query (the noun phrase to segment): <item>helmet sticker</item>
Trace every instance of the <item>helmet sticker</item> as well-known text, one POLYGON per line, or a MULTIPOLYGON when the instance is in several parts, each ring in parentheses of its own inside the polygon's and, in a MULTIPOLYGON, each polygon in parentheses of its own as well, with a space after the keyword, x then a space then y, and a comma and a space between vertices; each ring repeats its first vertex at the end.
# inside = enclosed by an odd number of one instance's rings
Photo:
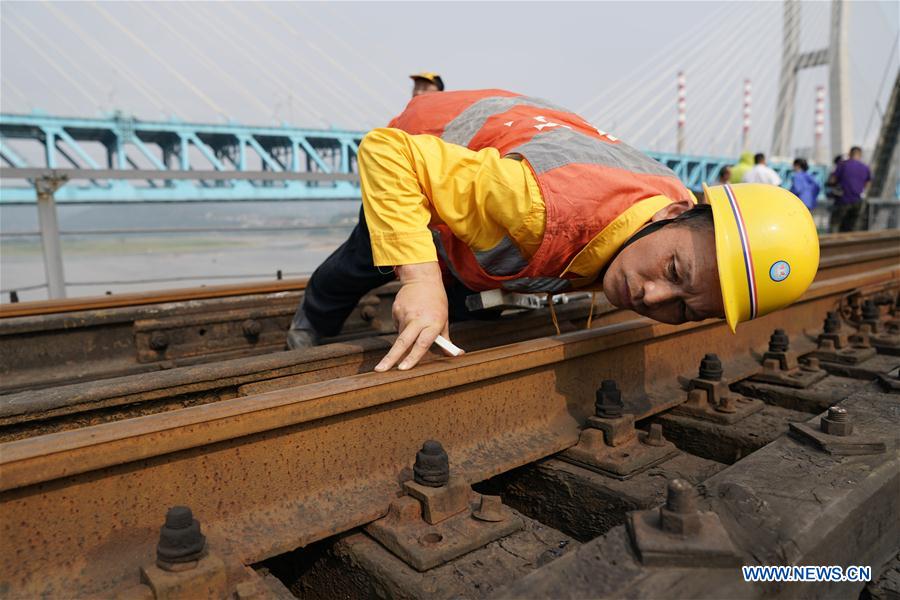
POLYGON ((790 267, 789 263, 783 260, 779 260, 772 264, 769 270, 769 275, 772 280, 776 282, 784 281, 790 274, 790 267))

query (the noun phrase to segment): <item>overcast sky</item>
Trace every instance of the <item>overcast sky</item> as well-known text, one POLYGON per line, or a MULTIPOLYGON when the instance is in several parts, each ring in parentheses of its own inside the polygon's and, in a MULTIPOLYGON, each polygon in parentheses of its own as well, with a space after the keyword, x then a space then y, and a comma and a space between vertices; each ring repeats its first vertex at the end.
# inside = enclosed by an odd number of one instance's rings
MULTIPOLYGON (((450 89, 501 87, 542 97, 580 111, 597 125, 639 146, 674 149, 676 71, 684 69, 688 83, 688 150, 694 153, 735 152, 740 131, 742 80, 751 77, 754 91, 751 136, 753 148, 769 150, 780 61, 782 2, 439 3, 435 2, 227 3, 44 3, 3 1, 0 5, 0 106, 3 112, 29 112, 36 109, 59 115, 100 116, 116 109, 149 121, 175 117, 185 121, 269 124, 365 129, 381 125, 404 106, 410 91, 409 73, 427 69, 441 72, 450 89)), ((876 98, 884 107, 898 66, 899 2, 850 2, 850 61, 855 143, 872 144, 877 133, 876 98)), ((801 74, 793 146, 812 146, 813 102, 816 85, 827 83, 827 69, 817 68, 801 74)), ((803 3, 802 48, 812 49, 826 45, 830 2, 803 3)))

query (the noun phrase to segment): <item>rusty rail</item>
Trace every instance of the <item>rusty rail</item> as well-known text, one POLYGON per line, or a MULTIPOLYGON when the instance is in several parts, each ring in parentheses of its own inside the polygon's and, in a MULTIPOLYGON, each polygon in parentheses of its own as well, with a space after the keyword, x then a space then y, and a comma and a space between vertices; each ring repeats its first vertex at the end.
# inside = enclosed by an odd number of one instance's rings
POLYGON ((773 328, 780 327, 796 336, 819 328, 824 315, 850 291, 897 286, 900 265, 871 268, 869 262, 826 269, 802 300, 792 307, 745 325, 735 339, 721 320, 670 327, 640 319, 472 353, 452 360, 437 360, 408 372, 366 373, 132 419, 0 444, 0 481, 4 544, 0 561, 0 581, 20 595, 118 595, 137 585, 138 566, 152 562, 162 506, 186 503, 202 518, 208 538, 229 566, 230 577, 239 578, 243 566, 382 517, 398 489, 398 477, 425 438, 438 438, 447 446, 455 471, 473 483, 567 448, 577 441, 581 424, 592 411, 593 392, 602 378, 617 378, 632 403, 628 410, 643 418, 683 402, 677 376, 692 373, 701 355, 713 351, 741 369, 753 367, 750 350, 764 348, 773 328))
MULTIPOLYGON (((40 389, 78 382, 112 378, 277 352, 283 349, 284 335, 302 292, 297 290, 240 295, 240 291, 257 292, 268 288, 256 286, 221 286, 218 297, 205 297, 213 288, 175 292, 162 292, 136 298, 141 301, 154 298, 155 303, 107 308, 0 319, 0 393, 9 394, 29 389, 40 389)), ((840 261, 850 270, 857 261, 871 262, 878 258, 885 262, 900 260, 900 230, 824 236, 822 242, 822 268, 830 268, 840 261)), ((392 332, 390 305, 395 286, 389 285, 363 299, 336 341, 392 332)), ((493 345, 524 339, 509 336, 496 340, 493 345)), ((489 327, 484 337, 493 333, 489 327)), ((305 283, 297 279, 296 287, 305 283)), ((534 335, 545 335, 543 329, 534 335)), ((112 301, 110 296, 99 301, 112 301)), ((472 347, 485 347, 475 342, 472 347)))
MULTIPOLYGON (((338 344, 332 344, 301 352, 280 352, 158 371, 60 386, 47 390, 30 390, 6 395, 0 409, 0 442, 158 412, 346 376, 370 370, 388 347, 389 341, 379 336, 338 344)), ((553 328, 546 310, 530 312, 491 322, 472 322, 455 324, 453 328, 454 339, 469 351, 487 348, 552 334, 553 328)), ((869 269, 896 264, 895 256, 900 250, 899 244, 896 250, 877 248, 826 257, 822 260, 820 278, 860 269, 864 265, 869 269)), ((561 305, 557 310, 563 332, 583 328, 589 309, 589 301, 561 305)), ((602 298, 595 312, 594 326, 598 327, 633 318, 632 313, 615 309, 602 298)))
MULTIPOLYGON (((184 302, 207 299, 254 295, 304 290, 308 278, 294 278, 265 282, 171 289, 157 291, 27 302, 0 305, 0 319, 27 316, 35 316, 103 309, 119 308, 175 302, 184 302)), ((870 249, 896 247, 898 233, 895 229, 873 232, 857 232, 822 235, 820 244, 823 257, 863 244, 870 249)))

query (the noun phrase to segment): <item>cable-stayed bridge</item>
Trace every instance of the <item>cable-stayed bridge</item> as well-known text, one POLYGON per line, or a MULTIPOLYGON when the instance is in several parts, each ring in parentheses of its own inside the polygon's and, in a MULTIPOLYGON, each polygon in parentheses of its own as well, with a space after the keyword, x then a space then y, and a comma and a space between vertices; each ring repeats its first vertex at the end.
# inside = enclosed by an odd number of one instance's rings
MULTIPOLYGON (((366 34, 315 16, 311 6, 261 5, 59 5, 44 3, 3 8, 1 23, 6 57, 12 43, 17 61, 4 61, 0 122, 1 204, 37 203, 50 296, 65 295, 59 234, 56 222, 54 203, 315 200, 359 199, 356 152, 365 130, 386 124, 403 106, 402 86, 373 55, 354 47, 366 34), (36 110, 49 101, 52 113, 36 110)), ((648 39, 639 62, 608 78, 625 56, 577 57, 585 67, 572 71, 592 90, 566 98, 563 89, 529 89, 533 81, 552 80, 552 72, 530 71, 523 86, 505 79, 455 87, 507 87, 569 106, 603 130, 612 132, 670 167, 692 190, 716 179, 721 167, 734 163, 741 151, 765 151, 787 187, 794 155, 809 158, 821 183, 832 156, 856 144, 870 150, 879 190, 891 197, 897 196, 897 124, 900 120, 897 20, 873 18, 871 7, 839 0, 826 3, 804 3, 788 0, 780 3, 712 3, 689 28, 674 28, 671 36, 648 39), (851 15, 867 18, 866 41, 879 40, 865 60, 877 66, 876 73, 862 69, 847 38, 851 15)))
MULTIPOLYGON (((119 7, 93 4, 76 10, 49 4, 4 11, 2 22, 7 38, 54 77, 46 81, 73 114, 90 114, 81 107, 112 108, 115 94, 136 93, 142 102, 129 102, 167 117, 160 119, 135 118, 111 111, 104 118, 74 118, 9 112, 8 106, 34 106, 8 68, 3 75, 4 113, 0 118, 0 153, 4 166, 93 169, 263 171, 348 175, 355 172, 355 150, 364 130, 385 124, 403 106, 384 91, 399 87, 370 56, 356 48, 352 38, 301 6, 299 16, 280 7, 227 5, 218 11, 207 5, 119 7), (80 67, 90 56, 115 76, 115 88, 104 99, 102 73, 80 67), (193 119, 172 99, 181 91, 184 101, 216 119, 193 119), (268 112, 275 124, 264 126, 236 125, 231 118, 242 113, 253 123, 268 112), (234 53, 227 64, 215 52, 216 43, 227 39, 234 53), (141 60, 124 61, 118 47, 138 50, 141 60), (327 49, 311 40, 310 27, 330 41, 327 49), (142 30, 150 23, 162 43, 150 41, 142 30), (255 70, 253 84, 237 75, 245 67, 255 70), (78 45, 79 61, 67 51, 74 40, 78 45), (284 125, 285 116, 311 127, 284 125), (277 54, 290 57, 289 61, 267 60, 277 54)), ((853 137, 849 88, 852 61, 847 32, 853 6, 850 2, 801 3, 790 0, 780 3, 714 3, 692 27, 650 46, 645 58, 616 80, 602 79, 603 61, 597 67, 599 92, 570 106, 596 125, 670 165, 692 189, 715 180, 718 170, 746 150, 776 154, 774 167, 789 181, 789 161, 798 154, 822 165, 860 138, 874 138, 883 107, 874 104, 863 136, 853 137)), ((99 180, 63 187, 56 196, 60 202, 116 201, 326 199, 358 197, 358 190, 351 181, 173 181, 162 178, 143 181, 99 180)), ((870 96, 877 100, 897 67, 897 35, 883 56, 884 76, 870 96)), ((33 202, 35 192, 21 185, 3 189, 2 202, 33 202)))

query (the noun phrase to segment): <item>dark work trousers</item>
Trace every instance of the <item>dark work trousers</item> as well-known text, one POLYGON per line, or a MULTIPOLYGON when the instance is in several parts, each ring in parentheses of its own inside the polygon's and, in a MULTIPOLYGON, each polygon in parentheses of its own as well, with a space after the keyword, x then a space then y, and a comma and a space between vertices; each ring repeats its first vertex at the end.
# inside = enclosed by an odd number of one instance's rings
POLYGON ((832 209, 830 223, 830 232, 832 233, 853 231, 857 229, 857 224, 859 219, 862 202, 860 201, 854 203, 849 203, 835 204, 832 209))
MULTIPOLYGON (((376 267, 373 260, 370 238, 363 211, 361 207, 358 222, 347 240, 338 248, 315 270, 306 287, 303 301, 293 318, 292 329, 312 329, 320 338, 338 335, 344 322, 362 297, 370 291, 395 279, 394 271, 388 267, 376 267)), ((454 279, 446 288, 448 297, 450 321, 459 321, 473 318, 484 319, 498 318, 499 314, 493 311, 478 311, 470 314, 465 307, 465 297, 474 292, 454 279)))

